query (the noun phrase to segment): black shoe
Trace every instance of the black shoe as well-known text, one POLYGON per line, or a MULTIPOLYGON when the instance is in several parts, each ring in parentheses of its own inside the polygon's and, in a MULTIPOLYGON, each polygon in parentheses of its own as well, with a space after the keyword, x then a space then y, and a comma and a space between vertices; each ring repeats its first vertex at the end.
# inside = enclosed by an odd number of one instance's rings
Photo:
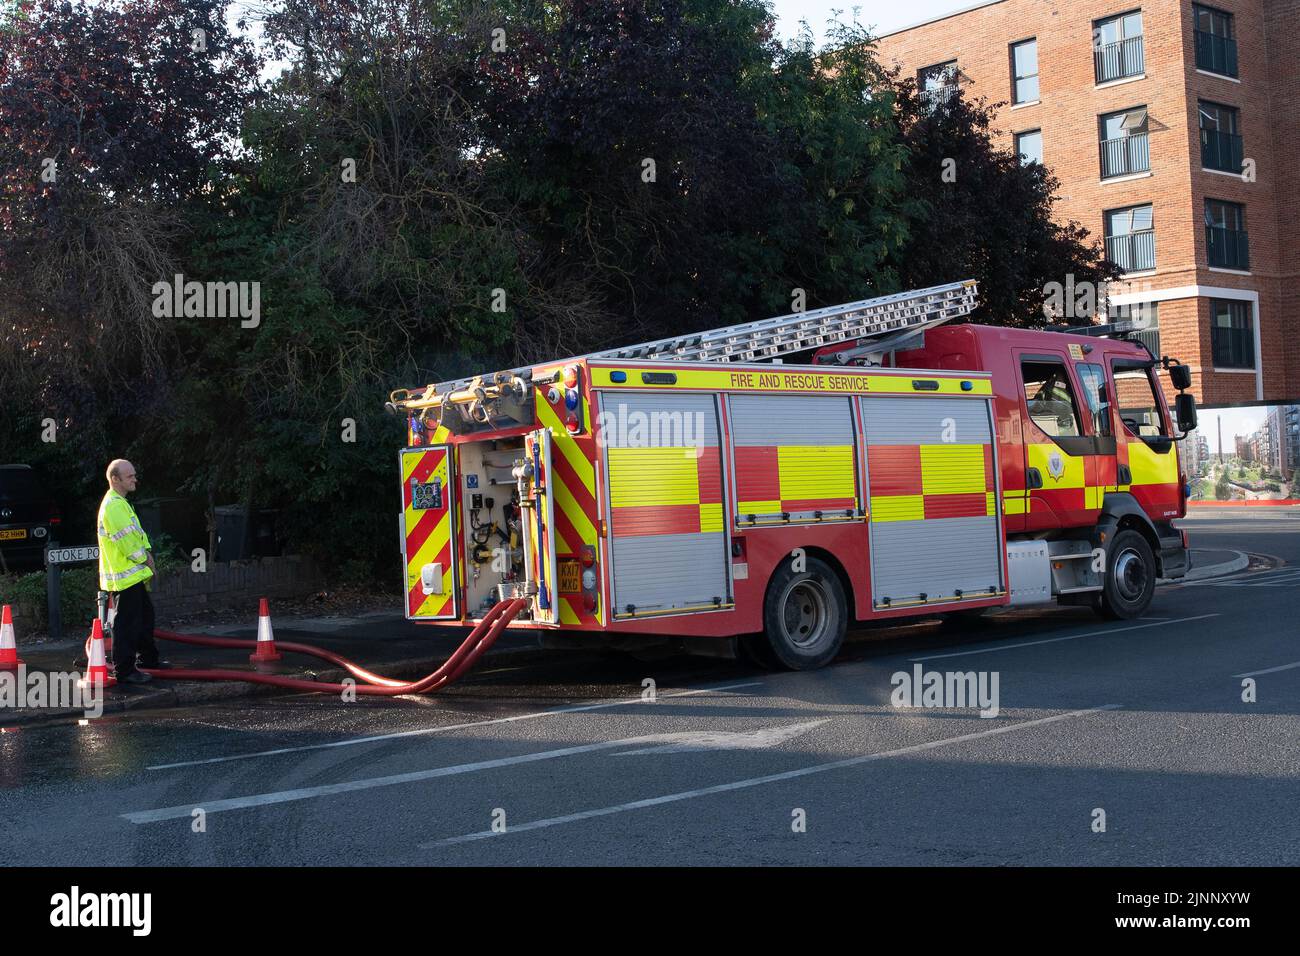
POLYGON ((134 670, 119 679, 119 683, 125 683, 137 685, 150 682, 152 678, 150 674, 138 670, 134 670))
POLYGON ((147 663, 137 659, 137 666, 143 668, 150 670, 164 670, 171 669, 173 666, 170 661, 160 660, 153 663, 147 663))

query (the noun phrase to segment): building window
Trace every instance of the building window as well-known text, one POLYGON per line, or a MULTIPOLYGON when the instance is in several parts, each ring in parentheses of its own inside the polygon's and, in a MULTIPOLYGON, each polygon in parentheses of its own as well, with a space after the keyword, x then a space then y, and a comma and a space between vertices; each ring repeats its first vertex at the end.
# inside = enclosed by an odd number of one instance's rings
POLYGON ((1241 173, 1243 161, 1243 141, 1238 130, 1238 109, 1205 101, 1199 101, 1199 117, 1202 164, 1204 168, 1234 173, 1241 173))
POLYGON ((1037 46, 1035 38, 1010 45, 1013 77, 1013 102, 1017 104, 1039 101, 1039 90, 1037 46))
POLYGON ((1238 74, 1237 48, 1232 14, 1214 8, 1193 4, 1195 53, 1197 68, 1235 78, 1238 74))
POLYGON ((1246 301, 1210 299, 1213 364, 1215 368, 1228 369, 1255 369, 1254 335, 1251 303, 1246 301))
POLYGON ((1148 136, 1148 114, 1144 106, 1103 115, 1099 118, 1101 175, 1102 179, 1148 171, 1150 167, 1148 136))
POLYGON ((1043 160, 1043 147, 1041 130, 1031 130, 1016 134, 1015 138, 1016 148, 1022 166, 1033 162, 1041 164, 1043 160))
POLYGON ((1208 262, 1210 266, 1244 270, 1249 270, 1248 239, 1243 205, 1211 199, 1205 199, 1205 221, 1208 262))
POLYGON ((1133 11, 1094 22, 1093 37, 1096 83, 1102 83, 1142 74, 1144 70, 1144 56, 1142 16, 1140 11, 1133 11))
POLYGON ((1153 222, 1153 208, 1150 204, 1105 212, 1105 239, 1107 258, 1118 266, 1125 273, 1155 270, 1155 246, 1153 222))
POLYGON ((931 110, 939 104, 948 102, 957 92, 959 79, 958 61, 954 60, 923 68, 918 71, 918 91, 924 108, 931 110))

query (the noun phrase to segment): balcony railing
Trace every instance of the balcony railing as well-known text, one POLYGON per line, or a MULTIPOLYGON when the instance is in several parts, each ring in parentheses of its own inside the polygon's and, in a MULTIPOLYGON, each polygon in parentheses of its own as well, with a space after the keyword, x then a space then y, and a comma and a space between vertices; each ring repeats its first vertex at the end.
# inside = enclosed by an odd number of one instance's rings
POLYGON ((940 86, 919 90, 919 98, 923 108, 926 112, 930 112, 952 100, 958 94, 958 88, 956 84, 940 86))
POLYGON ((1237 47, 1235 39, 1211 34, 1195 29, 1194 34, 1197 67, 1203 70, 1233 77, 1237 77, 1238 69, 1237 47))
POLYGON ((1206 225, 1207 255, 1209 265, 1218 267, 1245 270, 1249 270, 1248 236, 1246 231, 1206 225))
POLYGON ((1243 140, 1240 135, 1209 129, 1201 129, 1201 146, 1202 164, 1204 168, 1240 174, 1243 164, 1243 140))
POLYGON ((1155 270, 1155 247, 1154 230, 1147 230, 1114 236, 1110 236, 1105 238, 1107 258, 1114 263, 1125 273, 1148 271, 1155 270))
POLYGON ((1150 350, 1151 354, 1157 358, 1161 358, 1159 329, 1155 328, 1132 333, 1131 337, 1143 343, 1150 350))
POLYGON ((1100 141, 1101 175, 1103 179, 1128 174, 1148 171, 1150 166, 1148 134, 1142 133, 1100 141))
POLYGON ((1144 55, 1143 36, 1139 35, 1105 45, 1095 50, 1096 82, 1102 83, 1140 74, 1144 72, 1144 55))

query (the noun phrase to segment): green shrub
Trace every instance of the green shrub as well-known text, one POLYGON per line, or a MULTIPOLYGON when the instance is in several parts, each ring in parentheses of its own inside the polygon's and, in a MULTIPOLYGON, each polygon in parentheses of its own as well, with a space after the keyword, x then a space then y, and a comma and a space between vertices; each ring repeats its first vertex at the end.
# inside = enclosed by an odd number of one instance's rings
MULTIPOLYGON (((98 586, 98 571, 94 565, 71 567, 61 573, 60 608, 63 627, 67 630, 89 626, 95 615, 98 586)), ((46 571, 38 571, 22 574, 0 575, 0 603, 13 604, 20 614, 30 615, 42 628, 48 625, 47 590, 46 571)))

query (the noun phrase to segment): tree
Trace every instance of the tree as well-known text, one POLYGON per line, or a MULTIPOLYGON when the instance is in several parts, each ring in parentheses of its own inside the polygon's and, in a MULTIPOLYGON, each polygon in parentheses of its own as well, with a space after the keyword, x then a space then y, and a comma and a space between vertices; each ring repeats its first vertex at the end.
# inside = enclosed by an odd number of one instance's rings
POLYGON ((1217 500, 1225 501, 1231 499, 1231 490, 1229 484, 1227 472, 1224 470, 1221 474, 1215 486, 1215 496, 1217 500))
MULTIPOLYGON (((908 193, 921 199, 924 213, 913 223, 910 240, 896 256, 902 287, 919 287, 966 278, 978 279, 982 306, 979 318, 986 323, 1025 326, 1043 325, 1049 290, 1090 287, 1096 292, 1120 271, 1105 260, 1101 247, 1077 222, 1057 223, 1052 215, 1059 183, 1041 163, 1022 163, 1017 155, 996 145, 990 132, 994 111, 983 99, 972 103, 961 92, 935 103, 919 96, 913 78, 898 83, 899 120, 907 150, 908 193)), ((1072 311, 1073 324, 1085 324, 1092 316, 1072 311)))
POLYGON ((258 62, 250 45, 227 29, 225 0, 113 0, 97 3, 34 0, 0 30, 0 286, 0 371, 11 407, 0 426, 28 459, 46 462, 62 478, 102 481, 103 464, 124 446, 108 437, 130 416, 155 414, 164 409, 174 327, 153 314, 151 287, 178 271, 177 245, 188 227, 186 205, 200 195, 231 151, 258 62), (39 423, 47 417, 59 427, 57 443, 39 442, 39 423))

